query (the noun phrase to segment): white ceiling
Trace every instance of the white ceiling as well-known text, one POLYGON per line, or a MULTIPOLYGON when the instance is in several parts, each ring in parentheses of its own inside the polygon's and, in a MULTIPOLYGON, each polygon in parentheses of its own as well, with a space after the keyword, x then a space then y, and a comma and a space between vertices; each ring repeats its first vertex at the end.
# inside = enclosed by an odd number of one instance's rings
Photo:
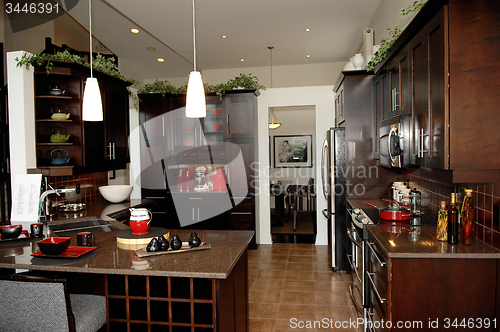
MULTIPOLYGON (((271 61, 268 46, 274 46, 272 53, 273 66, 347 61, 362 46, 362 30, 367 28, 381 0, 196 0, 196 37, 197 65, 199 70, 269 66, 271 61), (227 34, 226 40, 220 37, 227 34)), ((119 57, 121 64, 126 66, 128 75, 137 79, 177 77, 187 76, 193 68, 192 19, 192 2, 188 0, 92 0, 92 28, 94 36, 119 57), (131 34, 130 29, 136 27, 142 31, 138 34, 131 34), (157 63, 158 56, 166 59, 164 63, 157 63), (156 52, 147 51, 148 46, 156 47, 156 52)), ((68 13, 88 30, 88 1, 82 0, 68 13)))

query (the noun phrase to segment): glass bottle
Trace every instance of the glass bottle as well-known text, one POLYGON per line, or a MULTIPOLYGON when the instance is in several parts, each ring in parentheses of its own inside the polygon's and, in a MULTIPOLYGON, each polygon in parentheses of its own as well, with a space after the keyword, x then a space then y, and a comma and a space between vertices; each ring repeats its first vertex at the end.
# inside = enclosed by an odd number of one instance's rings
POLYGON ((456 203, 456 195, 455 193, 451 193, 451 199, 450 206, 448 210, 448 242, 451 244, 458 244, 459 239, 458 236, 459 236, 458 229, 458 219, 459 213, 455 205, 456 203))
POLYGON ((461 209, 461 205, 459 201, 458 186, 459 185, 453 185, 453 193, 455 193, 455 198, 456 198, 455 202, 455 206, 459 212, 458 217, 457 223, 458 225, 458 240, 460 240, 462 233, 462 224, 461 209))
POLYGON ((461 215, 462 225, 462 233, 461 237, 463 244, 470 245, 474 243, 475 233, 475 214, 472 195, 472 189, 465 189, 465 193, 466 195, 464 201, 462 205, 461 215))
POLYGON ((446 207, 446 203, 445 201, 441 201, 440 209, 438 213, 437 231, 436 235, 436 239, 440 241, 448 241, 448 219, 446 207))
POLYGON ((410 191, 409 197, 410 199, 410 212, 416 215, 420 215, 421 211, 421 192, 415 188, 410 191))

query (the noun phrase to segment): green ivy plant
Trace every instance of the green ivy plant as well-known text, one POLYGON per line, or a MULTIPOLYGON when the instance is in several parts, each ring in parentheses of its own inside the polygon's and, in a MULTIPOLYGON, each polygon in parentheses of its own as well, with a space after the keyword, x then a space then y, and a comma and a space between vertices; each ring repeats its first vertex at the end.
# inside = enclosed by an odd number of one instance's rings
MULTIPOLYGON (((204 89, 206 93, 215 93, 222 98, 226 91, 228 91, 240 88, 247 89, 261 89, 265 90, 264 86, 260 84, 257 77, 250 74, 246 75, 247 74, 241 74, 224 84, 212 85, 204 83, 204 89)), ((155 80, 155 82, 150 84, 146 84, 138 90, 138 94, 155 93, 160 93, 164 96, 166 94, 183 94, 187 92, 187 83, 180 87, 176 87, 172 85, 167 81, 163 81, 155 80)))
MULTIPOLYGON (((393 29, 389 28, 387 29, 389 32, 389 38, 381 40, 379 51, 375 52, 369 62, 365 64, 363 68, 368 71, 374 70, 377 64, 383 60, 386 56, 388 51, 400 35, 402 31, 397 25, 393 29)), ((407 7, 402 9, 399 15, 401 16, 405 16, 413 12, 418 12, 425 5, 428 0, 415 0, 414 3, 407 7)))
MULTIPOLYGON (((30 65, 35 66, 45 66, 47 74, 49 74, 53 71, 54 62, 66 62, 78 64, 90 68, 90 64, 81 56, 72 54, 67 50, 53 54, 46 54, 41 52, 37 54, 29 54, 25 53, 20 59, 16 57, 17 65, 18 67, 25 66, 28 70, 30 65)), ((115 58, 106 59, 103 55, 99 54, 93 58, 92 65, 92 69, 129 83, 138 86, 138 81, 131 79, 126 79, 119 70, 115 63, 115 58)))
POLYGON ((413 4, 405 8, 403 8, 399 15, 401 16, 405 16, 411 13, 412 12, 417 12, 421 10, 423 6, 427 3, 428 0, 415 0, 413 4))
POLYGON ((397 25, 393 29, 389 28, 387 29, 389 32, 389 37, 386 39, 382 39, 380 43, 380 47, 378 51, 374 53, 372 57, 368 63, 364 65, 364 69, 368 71, 374 70, 377 64, 383 60, 386 56, 388 51, 400 35, 402 31, 397 25))

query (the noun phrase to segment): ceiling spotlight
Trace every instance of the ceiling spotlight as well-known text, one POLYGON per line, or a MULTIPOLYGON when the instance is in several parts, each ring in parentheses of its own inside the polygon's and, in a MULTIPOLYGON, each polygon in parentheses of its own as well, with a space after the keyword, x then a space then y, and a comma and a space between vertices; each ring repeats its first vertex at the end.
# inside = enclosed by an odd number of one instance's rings
POLYGON ((242 59, 239 60, 242 62, 246 61, 242 58, 242 59))
POLYGON ((166 60, 163 58, 157 58, 157 61, 159 62, 163 62, 166 60))
POLYGON ((228 37, 226 35, 222 35, 221 38, 226 39, 228 37))
POLYGON ((306 32, 310 32, 310 29, 308 28, 305 29, 306 32))
POLYGON ((135 34, 138 34, 140 31, 138 29, 134 28, 133 27, 130 31, 135 34))
POLYGON ((155 47, 147 47, 146 49, 149 51, 153 52, 157 50, 156 49, 155 47))
POLYGON ((307 54, 306 57, 309 58, 312 56, 309 54, 307 54))

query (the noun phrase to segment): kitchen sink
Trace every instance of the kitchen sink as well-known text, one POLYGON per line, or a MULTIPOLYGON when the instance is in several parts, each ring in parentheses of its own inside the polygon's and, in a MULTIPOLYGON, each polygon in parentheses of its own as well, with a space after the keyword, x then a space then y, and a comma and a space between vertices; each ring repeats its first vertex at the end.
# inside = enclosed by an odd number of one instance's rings
POLYGON ((49 225, 50 230, 54 233, 59 236, 69 236, 74 235, 80 232, 88 231, 94 233, 107 232, 117 230, 118 228, 101 219, 94 218, 94 219, 85 220, 77 221, 61 224, 49 225))

